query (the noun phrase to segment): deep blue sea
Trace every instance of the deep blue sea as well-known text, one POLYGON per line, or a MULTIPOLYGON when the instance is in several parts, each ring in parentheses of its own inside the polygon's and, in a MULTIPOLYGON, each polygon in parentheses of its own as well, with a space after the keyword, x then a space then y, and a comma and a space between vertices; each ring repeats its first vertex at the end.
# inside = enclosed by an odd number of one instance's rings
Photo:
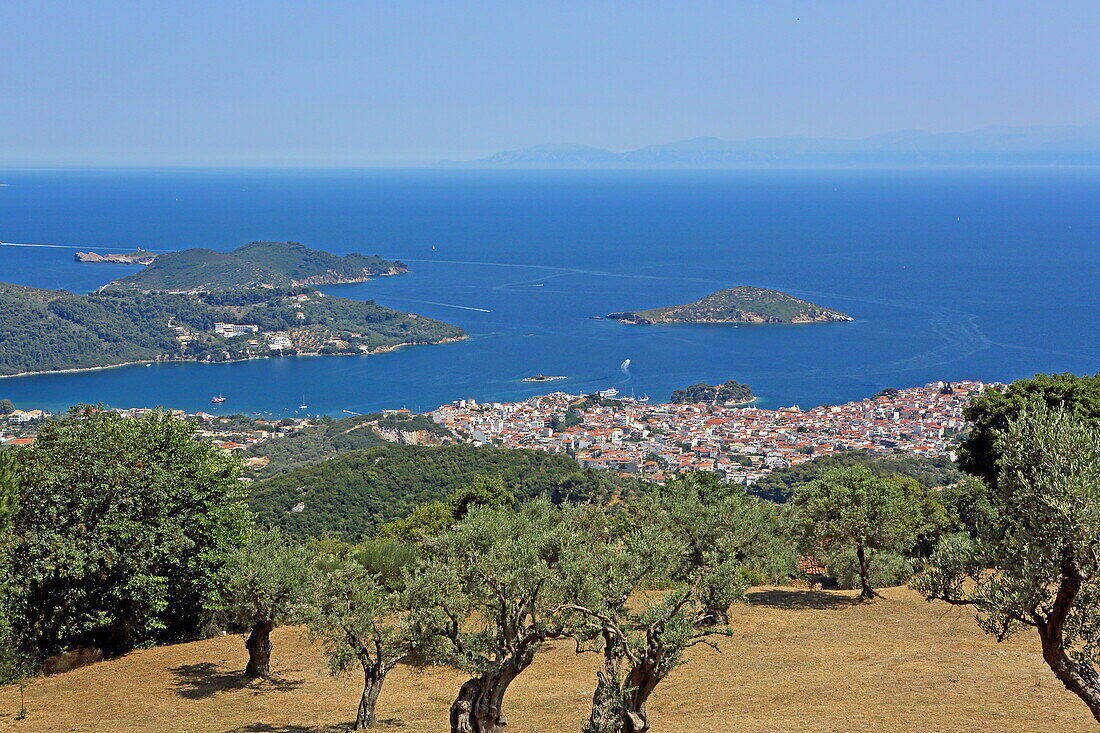
POLYGON ((766 406, 832 404, 865 397, 885 387, 958 379, 1011 380, 1039 372, 1100 371, 1100 170, 999 169, 993 170, 799 171, 558 171, 375 170, 363 171, 0 170, 0 241, 64 245, 60 247, 0 247, 0 281, 85 292, 136 269, 124 266, 73 262, 75 248, 115 251, 204 247, 227 250, 253 240, 291 240, 338 253, 355 251, 408 261, 412 274, 327 289, 335 296, 367 299, 459 324, 473 336, 467 341, 373 356, 292 358, 219 365, 177 364, 1 379, 0 394, 20 406, 59 409, 78 402, 209 410, 211 394, 228 396, 221 412, 291 412, 303 403, 311 414, 402 407, 423 411, 456 399, 512 400, 557 389, 580 393, 610 386, 663 401, 680 385, 734 379, 751 384, 766 406), (855 323, 790 326, 629 326, 588 316, 686 302, 739 283, 783 290, 855 316, 855 323), (571 377, 551 385, 523 383, 521 378, 540 372, 571 377))

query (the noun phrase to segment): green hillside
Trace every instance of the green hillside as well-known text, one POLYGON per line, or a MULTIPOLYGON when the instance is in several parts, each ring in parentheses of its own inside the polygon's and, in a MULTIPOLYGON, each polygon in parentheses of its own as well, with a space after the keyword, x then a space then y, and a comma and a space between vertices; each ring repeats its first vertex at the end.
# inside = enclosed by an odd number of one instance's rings
POLYGON ((404 263, 355 253, 343 256, 312 249, 295 242, 252 242, 228 253, 199 248, 161 254, 143 270, 110 283, 106 289, 124 289, 182 291, 202 291, 265 287, 285 287, 295 285, 317 285, 364 281, 371 276, 407 273, 404 263))
POLYGON ((254 472, 263 478, 274 476, 302 466, 319 462, 350 451, 370 448, 387 443, 373 428, 393 430, 408 434, 418 431, 424 431, 439 440, 450 437, 450 431, 425 416, 413 413, 388 414, 372 413, 339 419, 323 418, 317 424, 311 425, 284 437, 255 445, 248 450, 247 456, 268 458, 269 464, 254 472))
POLYGON ((815 479, 831 468, 860 464, 866 466, 876 475, 889 475, 896 474, 914 478, 927 488, 952 484, 964 477, 948 457, 931 458, 905 453, 897 453, 889 455, 874 455, 861 451, 848 451, 829 456, 821 456, 803 464, 779 469, 763 477, 749 488, 749 493, 776 502, 786 502, 792 494, 795 486, 815 479))
POLYGON ((426 344, 465 337, 462 329, 435 320, 386 308, 373 302, 318 296, 305 289, 259 289, 190 294, 119 291, 80 295, 0 283, 0 375, 116 365, 134 361, 182 359, 220 361, 302 351, 328 353, 374 351, 404 344, 426 344), (215 323, 252 324, 259 332, 230 338, 215 333, 215 323), (285 333, 293 345, 275 352, 268 348, 268 333, 285 333))
POLYGON ((795 297, 780 291, 748 286, 739 286, 721 290, 689 304, 610 314, 606 317, 633 324, 644 325, 667 323, 801 323, 843 321, 853 320, 850 316, 795 297))
POLYGON ((631 494, 645 487, 640 482, 607 472, 581 469, 568 455, 554 455, 536 451, 457 445, 433 447, 388 444, 367 450, 355 451, 256 484, 249 503, 264 522, 279 526, 295 537, 302 538, 332 532, 352 542, 371 536, 383 523, 406 516, 416 505, 442 499, 470 483, 476 474, 500 475, 519 500, 547 494, 556 500, 581 499, 607 500, 613 496, 631 494))

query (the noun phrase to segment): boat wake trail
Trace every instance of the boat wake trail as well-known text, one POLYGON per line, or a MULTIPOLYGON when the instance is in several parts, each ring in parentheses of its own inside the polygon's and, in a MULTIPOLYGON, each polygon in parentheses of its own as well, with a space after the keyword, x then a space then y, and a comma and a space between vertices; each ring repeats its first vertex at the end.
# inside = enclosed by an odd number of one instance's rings
POLYGON ((722 281, 709 278, 701 278, 677 276, 669 276, 634 274, 576 268, 570 268, 542 265, 496 262, 401 258, 404 262, 418 262, 448 264, 521 268, 549 270, 569 274, 603 276, 633 279, 656 280, 676 280, 709 283, 717 283, 722 281))
MULTIPOLYGON (((95 249, 125 249, 114 246, 82 245, 47 244, 43 243, 24 243, 0 242, 0 246, 15 247, 59 248, 80 250, 95 249)), ((145 249, 146 252, 159 253, 168 252, 168 250, 159 250, 145 249)))
POLYGON ((467 310, 486 313, 493 313, 490 309, 453 304, 431 301, 415 299, 395 297, 388 297, 387 295, 386 300, 391 300, 433 305, 467 310))
POLYGON ((621 363, 620 368, 625 377, 624 384, 629 382, 632 378, 630 370, 630 366, 631 360, 628 358, 621 363))

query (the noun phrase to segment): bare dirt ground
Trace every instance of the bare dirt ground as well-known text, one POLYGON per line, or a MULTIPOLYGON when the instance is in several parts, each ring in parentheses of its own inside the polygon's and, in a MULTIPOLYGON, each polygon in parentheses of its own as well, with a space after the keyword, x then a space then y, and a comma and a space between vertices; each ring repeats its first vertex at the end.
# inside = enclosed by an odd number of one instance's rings
MULTIPOLYGON (((1027 634, 1000 645, 979 632, 968 610, 928 603, 906 588, 889 589, 873 604, 853 603, 855 593, 784 589, 755 589, 748 604, 734 609, 735 638, 722 640, 722 654, 698 647, 690 651, 689 661, 658 688, 650 702, 654 733, 715 733, 719 731, 1081 731, 1098 729, 1083 703, 1062 688, 1040 660, 1037 639, 1027 634)), ((233 636, 137 652, 62 675, 36 680, 26 690, 28 718, 17 722, 18 689, 0 688, 0 731, 151 731, 241 733, 317 733, 346 730, 355 713, 361 680, 353 676, 332 679, 318 650, 301 640, 296 629, 284 628, 274 634, 274 680, 253 684, 240 676, 246 661, 241 637, 233 636)), ((589 702, 596 660, 593 654, 576 657, 570 644, 550 647, 512 686, 507 701, 508 730, 516 733, 579 730, 589 702)), ((416 673, 400 667, 390 675, 379 703, 380 729, 401 733, 446 732, 447 709, 463 677, 447 669, 416 673)))

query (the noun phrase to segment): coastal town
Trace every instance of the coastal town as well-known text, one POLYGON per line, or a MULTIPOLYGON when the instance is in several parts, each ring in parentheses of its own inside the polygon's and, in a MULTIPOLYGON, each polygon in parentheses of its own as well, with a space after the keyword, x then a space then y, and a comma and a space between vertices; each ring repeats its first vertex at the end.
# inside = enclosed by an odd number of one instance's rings
MULTIPOLYGON (((824 405, 807 410, 792 406, 775 409, 707 403, 655 404, 618 396, 614 389, 587 396, 558 392, 511 403, 458 400, 426 415, 464 443, 569 454, 583 467, 610 470, 658 483, 685 471, 715 471, 732 481, 750 485, 775 469, 798 465, 816 457, 854 449, 880 454, 898 451, 929 457, 952 457, 957 436, 968 427, 962 412, 972 397, 995 385, 976 381, 935 382, 919 387, 885 390, 873 397, 838 405, 824 405)), ((196 439, 209 440, 227 453, 240 453, 251 469, 263 458, 248 455, 249 448, 309 427, 316 419, 305 417, 278 418, 173 410, 174 415, 196 420, 196 439)), ((0 447, 15 447, 33 443, 38 427, 53 416, 47 411, 14 409, 0 416, 0 447)), ((147 408, 116 409, 125 418, 137 418, 149 412, 147 408)), ((387 414, 409 413, 405 410, 387 410, 387 414)))
POLYGON ((464 441, 573 455, 581 466, 618 471, 656 482, 685 471, 718 471, 729 480, 750 485, 771 471, 846 450, 861 450, 876 454, 901 451, 924 456, 951 456, 956 436, 967 427, 963 412, 971 397, 994 385, 973 381, 941 382, 899 390, 887 389, 875 397, 833 406, 826 405, 803 411, 797 405, 773 410, 702 403, 653 405, 630 399, 617 399, 613 389, 588 397, 560 392, 513 403, 483 403, 463 399, 433 411, 431 417, 464 441))

